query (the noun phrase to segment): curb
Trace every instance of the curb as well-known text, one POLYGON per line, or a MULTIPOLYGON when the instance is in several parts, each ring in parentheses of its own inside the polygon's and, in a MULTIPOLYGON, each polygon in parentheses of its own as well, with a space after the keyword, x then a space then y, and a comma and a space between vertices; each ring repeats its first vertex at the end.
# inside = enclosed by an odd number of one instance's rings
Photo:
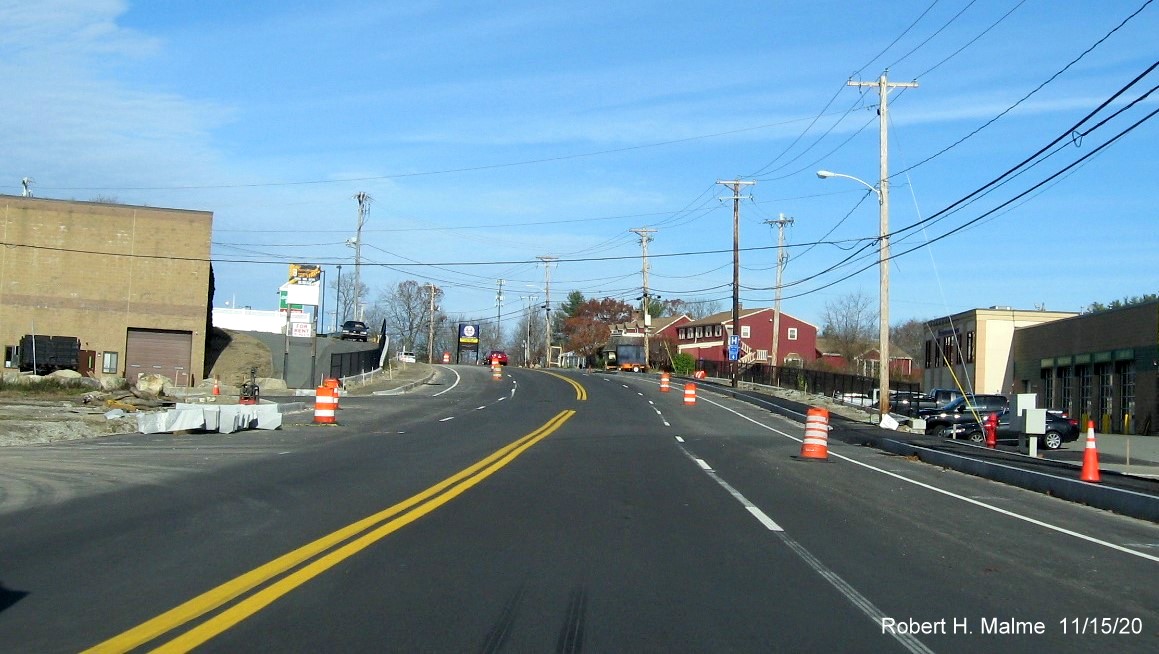
MULTIPOLYGON (((924 463, 946 467, 957 471, 1043 493, 1062 499, 1153 522, 1159 522, 1159 497, 1048 474, 968 457, 934 450, 889 438, 881 437, 876 445, 887 452, 904 456, 915 456, 924 463)), ((1111 471, 1102 471, 1103 476, 1120 475, 1111 471)))
POLYGON ((408 392, 413 389, 430 381, 436 373, 432 370, 425 378, 413 381, 393 389, 371 392, 370 395, 380 396, 389 395, 399 395, 408 392))
MULTIPOLYGON (((915 456, 922 462, 1041 493, 1065 500, 1152 522, 1159 522, 1159 496, 1142 493, 1016 467, 953 453, 939 451, 892 438, 883 433, 863 434, 857 429, 853 433, 840 439, 848 443, 871 446, 900 456, 915 456)), ((759 406, 752 398, 722 385, 711 383, 706 386, 721 394, 759 406)), ((1128 478, 1132 476, 1102 469, 1101 474, 1105 477, 1128 478)), ((882 431, 874 425, 850 421, 854 425, 869 427, 882 431)))

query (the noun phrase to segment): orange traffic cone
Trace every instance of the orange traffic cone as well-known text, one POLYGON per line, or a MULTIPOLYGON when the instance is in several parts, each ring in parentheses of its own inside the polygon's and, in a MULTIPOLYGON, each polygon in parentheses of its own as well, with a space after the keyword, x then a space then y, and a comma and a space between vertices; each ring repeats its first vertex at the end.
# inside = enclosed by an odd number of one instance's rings
POLYGON ((502 378, 502 374, 500 365, 497 362, 492 364, 492 378, 495 380, 499 380, 502 378))
POLYGON ((1083 460, 1083 465, 1080 479, 1085 482, 1098 483, 1101 481, 1099 467, 1095 434, 1094 425, 1093 420, 1088 420, 1088 431, 1083 460))
POLYGON ((805 433, 800 458, 805 459, 828 460, 827 437, 829 426, 829 413, 826 409, 817 407, 810 407, 807 412, 805 427, 805 433))
POLYGON ((669 373, 665 372, 661 374, 660 381, 660 385, 659 389, 661 393, 666 393, 670 392, 670 377, 669 373))
POLYGON ((696 386, 692 383, 687 383, 684 387, 683 404, 687 406, 695 405, 696 401, 696 386))
POLYGON ((212 393, 215 397, 220 395, 220 389, 219 380, 215 378, 213 386, 212 393))

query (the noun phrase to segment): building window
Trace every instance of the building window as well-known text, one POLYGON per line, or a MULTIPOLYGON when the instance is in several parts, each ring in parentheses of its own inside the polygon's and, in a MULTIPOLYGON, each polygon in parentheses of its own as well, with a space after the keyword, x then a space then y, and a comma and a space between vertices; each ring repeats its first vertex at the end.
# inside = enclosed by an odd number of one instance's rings
POLYGON ((749 325, 741 325, 741 338, 750 338, 751 333, 749 325))
POLYGON ((1057 370, 1057 377, 1059 381, 1061 396, 1061 408, 1074 416, 1075 410, 1073 403, 1073 380, 1070 367, 1059 367, 1057 370))
POLYGON ((1079 380, 1079 401, 1078 410, 1081 416, 1080 425, 1085 425, 1092 415, 1092 373, 1091 366, 1087 365, 1075 366, 1075 373, 1079 380))
POLYGON ((108 351, 102 353, 102 373, 113 374, 118 373, 119 358, 117 352, 106 352, 108 351))
POLYGON ((975 331, 970 331, 966 333, 965 346, 965 359, 967 363, 973 363, 975 360, 975 331))
POLYGON ((803 367, 804 362, 802 358, 797 353, 791 353, 786 355, 784 359, 784 364, 787 366, 795 367, 799 368, 803 367))
POLYGON ((1100 423, 1100 431, 1108 430, 1112 427, 1109 423, 1113 409, 1113 390, 1112 381, 1113 363, 1101 363, 1096 366, 1095 373, 1097 378, 1098 388, 1098 402, 1097 413, 1100 423))
POLYGON ((798 329, 794 327, 787 328, 787 339, 791 341, 798 340, 798 329))
POLYGON ((722 326, 720 325, 716 325, 715 328, 715 336, 719 338, 722 334, 722 326))
POLYGON ((1135 403, 1135 361, 1120 361, 1116 366, 1119 377, 1121 398, 1120 417, 1120 432, 1127 434, 1132 434, 1135 403))
POLYGON ((925 342, 924 362, 925 361, 924 367, 928 369, 938 366, 932 355, 933 351, 933 341, 927 339, 925 342))
POLYGON ((700 339, 703 335, 703 327, 696 327, 695 330, 695 337, 700 339))
POLYGON ((19 346, 5 346, 4 367, 9 368, 18 368, 19 350, 19 346))
POLYGON ((1054 370, 1047 368, 1041 371, 1042 390, 1043 406, 1050 408, 1055 406, 1054 393, 1054 370))

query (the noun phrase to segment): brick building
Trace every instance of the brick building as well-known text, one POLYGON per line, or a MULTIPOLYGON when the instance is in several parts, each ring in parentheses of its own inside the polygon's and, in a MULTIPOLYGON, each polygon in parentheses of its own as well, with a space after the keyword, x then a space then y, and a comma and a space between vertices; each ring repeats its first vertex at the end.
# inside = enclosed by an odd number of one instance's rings
POLYGON ((1017 392, 1037 393, 1039 405, 1066 410, 1084 426, 1092 419, 1101 432, 1153 434, 1159 431, 1159 302, 1153 301, 1122 308, 1080 315, 1016 330, 1013 339, 1013 375, 1017 392))
MULTIPOLYGON (((739 313, 739 331, 741 346, 740 363, 765 363, 771 365, 803 366, 816 359, 817 328, 813 325, 782 312, 779 324, 778 363, 771 360, 774 309, 770 308, 742 309, 739 313)), ((677 346, 680 352, 689 354, 699 361, 727 361, 728 336, 733 333, 732 312, 728 311, 675 325, 677 346)))
POLYGON ((211 285, 210 246, 213 214, 209 212, 0 195, 0 278, 0 340, 5 346, 4 371, 15 371, 20 337, 33 334, 79 337, 82 345, 81 371, 95 376, 114 375, 135 379, 139 373, 160 373, 181 385, 197 383, 203 374, 211 285))

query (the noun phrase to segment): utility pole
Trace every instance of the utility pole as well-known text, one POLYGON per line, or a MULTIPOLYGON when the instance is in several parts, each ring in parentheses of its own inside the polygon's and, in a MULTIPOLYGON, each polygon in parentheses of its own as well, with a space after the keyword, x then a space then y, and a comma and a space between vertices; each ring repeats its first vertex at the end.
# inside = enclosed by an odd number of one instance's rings
POLYGON ((504 283, 504 279, 499 279, 496 299, 497 307, 496 333, 495 338, 495 347, 501 347, 501 338, 502 334, 501 329, 501 321, 503 297, 502 292, 504 283))
POLYGON ((781 309, 782 275, 784 266, 788 259, 787 255, 784 251, 784 230, 787 225, 792 225, 794 221, 792 218, 786 218, 784 214, 780 212, 778 220, 766 220, 764 224, 776 225, 778 229, 778 259, 776 277, 775 300, 772 348, 773 367, 778 369, 780 365, 779 356, 779 342, 781 309))
POLYGON ((524 365, 531 368, 531 341, 532 327, 533 311, 535 304, 538 300, 538 296, 519 296, 525 301, 526 307, 526 332, 524 342, 524 365))
POLYGON ((551 319, 550 272, 551 264, 559 258, 552 256, 539 256, 538 258, 544 263, 545 271, 545 352, 544 368, 550 367, 551 331, 551 319))
POLYGON ((649 288, 649 278, 648 245, 653 239, 651 235, 658 230, 645 227, 628 230, 639 236, 642 250, 642 284, 643 290, 641 319, 644 324, 644 339, 645 367, 649 368, 650 354, 650 340, 651 320, 649 312, 650 299, 649 288))
POLYGON ((432 284, 427 284, 430 306, 428 342, 428 363, 433 363, 433 356, 434 350, 433 345, 435 314, 435 294, 438 288, 432 284))
POLYGON ((918 86, 917 82, 890 83, 887 78, 888 71, 885 71, 876 82, 856 82, 850 79, 846 85, 860 87, 876 87, 879 93, 880 169, 880 179, 878 187, 880 224, 879 231, 880 323, 879 332, 879 404, 881 415, 888 415, 890 407, 889 386, 890 343, 889 332, 889 223, 888 166, 888 94, 891 88, 914 88, 918 86))
MULTIPOLYGON (((715 183, 731 187, 733 204, 733 276, 732 319, 733 333, 739 337, 740 333, 739 316, 739 238, 739 202, 742 198, 739 187, 755 185, 756 181, 729 180, 723 181, 719 180, 715 183)), ((731 386, 735 388, 739 386, 739 367, 738 363, 731 363, 731 386)))
POLYGON ((366 192, 361 192, 355 195, 358 205, 358 214, 356 230, 354 241, 355 256, 354 291, 353 295, 355 320, 364 320, 363 315, 361 297, 361 259, 360 254, 362 241, 361 236, 362 229, 366 221, 370 203, 373 199, 366 192))
POLYGON ((342 300, 341 280, 342 278, 342 265, 338 263, 337 268, 336 297, 335 302, 335 321, 334 328, 337 333, 341 328, 341 323, 339 320, 339 309, 341 308, 342 300))

